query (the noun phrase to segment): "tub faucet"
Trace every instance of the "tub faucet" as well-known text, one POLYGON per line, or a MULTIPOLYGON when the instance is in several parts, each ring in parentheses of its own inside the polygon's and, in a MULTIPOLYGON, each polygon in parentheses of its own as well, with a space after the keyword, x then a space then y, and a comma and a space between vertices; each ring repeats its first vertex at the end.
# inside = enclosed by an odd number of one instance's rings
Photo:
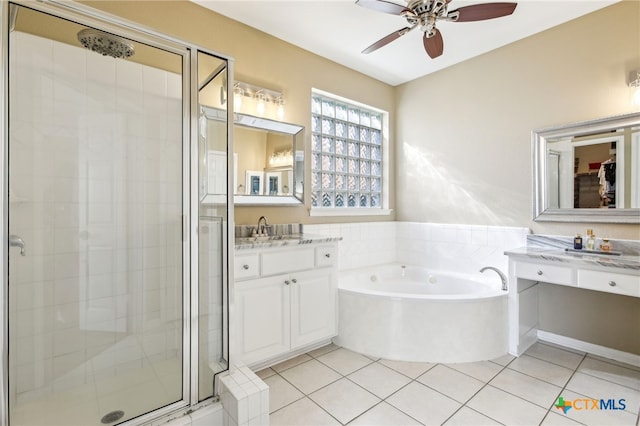
POLYGON ((17 235, 10 235, 9 238, 9 246, 12 247, 19 247, 20 249, 20 253, 21 257, 26 255, 25 247, 25 243, 23 239, 17 235))
POLYGON ((268 224, 267 219, 265 216, 261 216, 258 221, 256 229, 256 233, 259 235, 267 234, 268 232, 268 224), (262 227, 261 228, 261 223, 263 223, 262 227))
POLYGON ((494 271, 499 275, 502 282, 502 288, 503 292, 508 290, 507 281, 508 281, 506 275, 498 269, 494 267, 488 266, 481 268, 480 271, 481 273, 488 269, 494 271))

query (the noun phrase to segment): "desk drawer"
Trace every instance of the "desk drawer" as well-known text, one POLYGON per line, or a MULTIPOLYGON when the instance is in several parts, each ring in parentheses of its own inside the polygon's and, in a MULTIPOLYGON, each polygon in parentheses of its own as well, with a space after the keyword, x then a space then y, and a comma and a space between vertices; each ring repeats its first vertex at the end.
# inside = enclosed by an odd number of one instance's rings
POLYGON ((259 277, 259 257, 257 253, 251 253, 253 254, 236 255, 234 265, 234 280, 240 280, 254 278, 259 277))
POLYGON ((632 275, 600 271, 582 270, 578 270, 578 286, 582 288, 636 297, 640 297, 640 277, 632 275))
POLYGON ((516 276, 520 278, 565 285, 573 285, 574 287, 572 268, 552 265, 527 263, 525 262, 518 262, 516 266, 516 276))

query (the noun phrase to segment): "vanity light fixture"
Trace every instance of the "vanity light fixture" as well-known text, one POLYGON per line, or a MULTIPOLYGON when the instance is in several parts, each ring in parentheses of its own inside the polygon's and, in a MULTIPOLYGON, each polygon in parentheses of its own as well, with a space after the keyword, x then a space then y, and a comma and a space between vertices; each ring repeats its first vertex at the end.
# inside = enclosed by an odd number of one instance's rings
POLYGON ((271 110, 268 104, 276 105, 275 113, 277 116, 278 120, 282 120, 284 113, 284 97, 282 93, 277 91, 254 85, 240 81, 236 81, 234 85, 234 99, 236 111, 240 111, 240 107, 242 104, 242 97, 250 98, 250 102, 246 105, 254 105, 256 115, 264 115, 271 110))
POLYGON ((255 96, 257 103, 257 113, 260 115, 264 115, 265 109, 265 95, 261 92, 263 91, 258 91, 255 96))
POLYGON ((240 111, 242 106, 242 98, 244 95, 244 90, 239 86, 239 82, 234 85, 234 103, 235 109, 236 111, 240 111))
POLYGON ((640 68, 639 70, 635 70, 630 73, 629 78, 629 86, 631 90, 631 103, 636 106, 640 106, 640 68))
POLYGON ((270 155, 269 160, 269 166, 274 168, 281 167, 291 167, 293 163, 293 154, 292 150, 285 150, 283 151, 275 152, 270 155))
POLYGON ((276 101, 277 107, 277 116, 278 120, 283 120, 284 116, 284 101, 281 95, 276 101))

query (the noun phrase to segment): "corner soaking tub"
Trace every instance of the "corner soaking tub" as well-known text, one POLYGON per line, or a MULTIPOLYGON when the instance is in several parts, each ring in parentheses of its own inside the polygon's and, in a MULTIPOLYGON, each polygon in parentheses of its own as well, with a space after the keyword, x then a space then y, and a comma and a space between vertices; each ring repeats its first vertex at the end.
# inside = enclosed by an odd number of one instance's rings
POLYGON ((496 274, 465 275, 448 272, 432 271, 419 267, 395 264, 340 272, 338 285, 339 303, 339 332, 335 342, 342 347, 371 356, 394 360, 449 363, 478 361, 492 359, 507 354, 508 332, 507 291, 501 290, 500 280, 496 274))

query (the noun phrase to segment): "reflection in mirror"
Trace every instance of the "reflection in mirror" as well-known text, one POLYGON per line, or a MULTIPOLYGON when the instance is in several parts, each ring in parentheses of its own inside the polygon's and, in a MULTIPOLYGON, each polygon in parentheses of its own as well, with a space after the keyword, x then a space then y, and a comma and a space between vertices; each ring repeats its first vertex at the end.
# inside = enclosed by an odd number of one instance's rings
POLYGON ((542 130, 533 132, 534 154, 534 216, 535 220, 564 221, 581 221, 640 223, 640 113, 610 118, 542 130))
MULTIPOLYGON (((304 127, 296 125, 238 113, 234 115, 235 122, 234 129, 234 200, 236 204, 253 205, 298 205, 303 201, 304 151, 304 127)), ((203 118, 209 134, 225 131, 225 125, 221 120, 225 112, 216 108, 203 107, 203 118)), ((209 148, 208 172, 210 179, 217 169, 211 160, 213 150, 209 148)), ((209 186, 205 199, 212 199, 215 194, 214 188, 209 186)))
MULTIPOLYGON (((224 229, 228 220, 227 199, 227 147, 228 143, 227 126, 227 112, 220 114, 220 129, 209 128, 203 115, 200 115, 198 125, 198 157, 199 195, 202 203, 199 207, 198 230, 198 294, 201 302, 199 307, 198 324, 200 332, 198 358, 198 384, 200 401, 213 395, 214 375, 228 368, 228 338, 224 324, 226 316, 219 303, 226 298, 226 290, 223 272, 213 266, 223 264, 224 229), (205 194, 211 194, 210 202, 204 205, 205 194)), ((198 103, 201 109, 211 105, 218 106, 226 102, 225 91, 221 89, 227 85, 228 70, 226 61, 198 50, 197 59, 198 103)))

